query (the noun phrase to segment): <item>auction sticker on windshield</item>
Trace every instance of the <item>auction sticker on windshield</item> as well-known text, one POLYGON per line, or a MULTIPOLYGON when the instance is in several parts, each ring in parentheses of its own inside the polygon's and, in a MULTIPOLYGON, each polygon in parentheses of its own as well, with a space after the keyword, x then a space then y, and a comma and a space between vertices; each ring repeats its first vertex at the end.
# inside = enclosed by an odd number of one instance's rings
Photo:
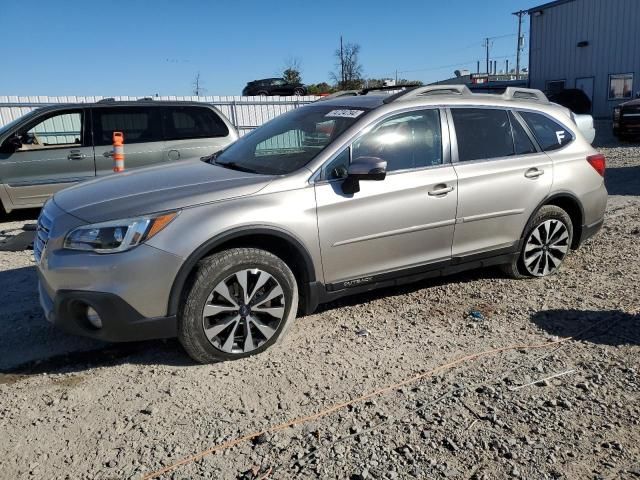
POLYGON ((337 110, 333 110, 327 113, 324 117, 339 117, 352 118, 356 118, 365 112, 363 110, 341 109, 337 110))

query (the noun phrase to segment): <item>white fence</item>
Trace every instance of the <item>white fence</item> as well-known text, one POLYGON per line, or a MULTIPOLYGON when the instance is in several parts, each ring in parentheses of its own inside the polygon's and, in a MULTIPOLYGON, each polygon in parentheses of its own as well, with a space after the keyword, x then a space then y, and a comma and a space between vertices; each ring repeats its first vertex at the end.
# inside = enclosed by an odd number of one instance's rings
MULTIPOLYGON (((273 97, 217 96, 158 96, 153 100, 194 101, 213 104, 236 126, 240 135, 244 134, 271 119, 281 114, 305 104, 311 103, 319 98, 315 96, 273 97)), ((106 97, 99 96, 0 96, 0 128, 36 108, 47 105, 66 103, 94 103, 106 97)), ((144 97, 124 96, 114 97, 115 100, 134 101, 144 97)))

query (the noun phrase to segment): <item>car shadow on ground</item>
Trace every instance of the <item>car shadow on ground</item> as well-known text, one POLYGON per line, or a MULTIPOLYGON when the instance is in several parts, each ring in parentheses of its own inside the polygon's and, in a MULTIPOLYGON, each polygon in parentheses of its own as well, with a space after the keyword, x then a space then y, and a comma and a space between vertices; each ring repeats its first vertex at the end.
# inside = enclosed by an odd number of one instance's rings
POLYGON ((5 214, 0 217, 0 221, 5 222, 11 222, 24 221, 28 223, 35 223, 37 220, 40 212, 40 208, 30 208, 28 209, 23 209, 15 210, 8 214, 5 214))
POLYGON ((129 343, 107 343, 67 334, 49 323, 45 318, 39 305, 37 290, 37 276, 35 267, 32 266, 0 271, 0 304, 3 309, 0 322, 0 384, 27 376, 45 373, 61 373, 81 371, 99 366, 107 366, 126 363, 139 364, 159 364, 173 366, 195 365, 175 340, 165 340, 129 343))
POLYGON ((636 196, 640 195, 640 166, 633 166, 629 167, 625 167, 607 168, 605 174, 605 183, 609 195, 619 195, 636 196))
POLYGON ((614 346, 627 345, 640 346, 640 314, 632 314, 618 310, 600 311, 586 311, 570 309, 559 309, 536 312, 531 318, 532 322, 548 333, 560 337, 574 337, 578 340, 582 340, 597 344, 614 346))

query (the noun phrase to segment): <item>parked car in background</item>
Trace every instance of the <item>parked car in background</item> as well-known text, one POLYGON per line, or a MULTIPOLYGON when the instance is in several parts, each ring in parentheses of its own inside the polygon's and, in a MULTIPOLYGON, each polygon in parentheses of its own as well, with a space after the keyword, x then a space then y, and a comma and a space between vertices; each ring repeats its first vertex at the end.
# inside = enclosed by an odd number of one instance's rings
POLYGON ((604 184, 605 160, 583 137, 565 108, 550 103, 540 91, 508 88, 504 95, 474 95, 465 86, 432 86, 405 90, 394 95, 345 96, 304 106, 281 115, 216 154, 178 166, 155 167, 82 184, 57 193, 41 211, 34 251, 39 273, 40 301, 48 320, 73 333, 113 341, 136 340, 177 336, 188 353, 199 362, 236 359, 262 352, 281 339, 290 328, 298 311, 312 313, 318 304, 363 291, 490 265, 500 265, 513 278, 544 277, 556 273, 569 253, 601 228, 608 197, 604 184))
POLYGON ((242 93, 243 96, 302 96, 307 94, 307 89, 305 85, 300 83, 289 83, 281 78, 267 78, 248 82, 242 93))
POLYGON ((39 108, 0 129, 0 200, 5 212, 23 208, 39 207, 55 192, 78 182, 113 173, 112 131, 123 131, 125 146, 125 166, 127 170, 159 163, 195 158, 220 150, 238 138, 236 129, 223 114, 211 105, 193 102, 141 101, 123 102, 106 99, 96 103, 69 104, 55 105, 39 108))
POLYGON ((623 103, 615 107, 613 113, 613 131, 615 136, 621 139, 635 139, 640 138, 640 98, 639 98, 623 103))

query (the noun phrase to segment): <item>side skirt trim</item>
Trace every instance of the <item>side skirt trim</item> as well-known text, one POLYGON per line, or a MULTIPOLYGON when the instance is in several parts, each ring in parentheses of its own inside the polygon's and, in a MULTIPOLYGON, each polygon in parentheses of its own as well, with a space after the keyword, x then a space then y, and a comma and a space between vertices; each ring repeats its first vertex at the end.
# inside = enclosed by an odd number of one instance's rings
MULTIPOLYGON (((380 287, 405 284, 427 278, 457 273, 465 270, 507 263, 520 253, 521 241, 517 241, 509 246, 499 249, 466 255, 457 256, 448 260, 390 272, 343 281, 326 285, 325 289, 328 300, 358 292, 372 290, 380 287)), ((327 300, 321 298, 320 303, 327 300)))

